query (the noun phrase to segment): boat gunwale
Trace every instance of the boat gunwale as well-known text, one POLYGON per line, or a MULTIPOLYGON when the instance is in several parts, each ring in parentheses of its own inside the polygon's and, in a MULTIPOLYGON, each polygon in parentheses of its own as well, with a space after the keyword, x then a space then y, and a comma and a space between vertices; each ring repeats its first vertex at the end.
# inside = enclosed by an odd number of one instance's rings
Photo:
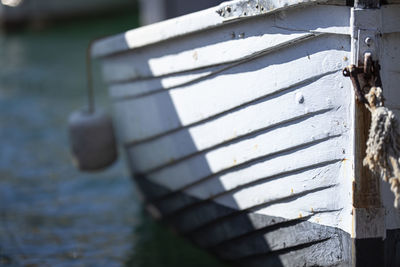
POLYGON ((228 5, 242 4, 244 2, 253 2, 253 0, 236 0, 229 2, 223 2, 218 6, 164 21, 134 29, 115 35, 101 38, 95 41, 91 50, 91 57, 96 58, 106 58, 122 54, 132 50, 148 46, 206 30, 216 28, 231 23, 257 17, 270 15, 277 12, 308 6, 323 5, 327 5, 346 6, 346 0, 298 0, 294 1, 288 0, 280 2, 278 6, 274 6, 270 9, 260 13, 243 16, 239 16, 232 18, 225 18, 217 12, 228 5), (180 27, 177 25, 185 25, 185 27, 180 27))

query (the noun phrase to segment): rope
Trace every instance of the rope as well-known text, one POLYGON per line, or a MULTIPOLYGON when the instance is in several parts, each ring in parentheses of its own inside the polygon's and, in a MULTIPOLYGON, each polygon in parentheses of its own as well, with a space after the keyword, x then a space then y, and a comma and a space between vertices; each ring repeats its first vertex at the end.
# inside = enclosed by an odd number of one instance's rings
POLYGON ((399 209, 400 205, 400 141, 399 122, 394 113, 386 107, 384 107, 384 100, 381 87, 372 87, 366 97, 370 105, 365 105, 371 113, 372 118, 371 127, 369 131, 369 137, 367 143, 366 156, 364 160, 364 166, 368 166, 372 172, 381 176, 383 180, 390 183, 391 189, 395 196, 394 206, 399 209))
POLYGON ((92 60, 91 56, 92 48, 94 41, 90 41, 87 48, 86 57, 86 69, 87 79, 88 107, 88 112, 90 113, 94 113, 95 107, 94 95, 93 80, 93 75, 92 60))

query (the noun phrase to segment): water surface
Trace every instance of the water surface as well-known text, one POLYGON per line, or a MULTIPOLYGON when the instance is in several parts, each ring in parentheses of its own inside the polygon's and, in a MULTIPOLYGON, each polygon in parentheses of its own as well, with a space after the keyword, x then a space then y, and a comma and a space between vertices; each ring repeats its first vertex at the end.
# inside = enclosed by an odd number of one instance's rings
MULTIPOLYGON (((0 266, 209 266, 223 266, 207 254, 193 247, 186 241, 176 237, 164 227, 154 223, 143 211, 135 195, 135 190, 122 160, 103 173, 87 174, 80 173, 71 165, 66 130, 66 123, 69 113, 85 104, 85 53, 87 45, 92 38, 126 30, 138 25, 134 12, 101 19, 91 19, 60 23, 44 29, 28 29, 17 33, 0 35, 0 233, 0 266)), ((107 94, 97 72, 95 84, 99 106, 107 106, 107 94)))

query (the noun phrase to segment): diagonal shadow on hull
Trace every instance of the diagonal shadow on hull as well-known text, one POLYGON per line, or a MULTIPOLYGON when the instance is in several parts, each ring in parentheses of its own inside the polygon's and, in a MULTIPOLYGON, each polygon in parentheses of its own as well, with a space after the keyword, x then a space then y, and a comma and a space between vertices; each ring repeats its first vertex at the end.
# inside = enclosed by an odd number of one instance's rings
MULTIPOLYGON (((195 197, 187 194, 184 190, 179 191, 183 182, 199 180, 216 171, 211 169, 207 154, 197 154, 192 164, 182 164, 181 168, 168 172, 156 182, 148 177, 137 173, 141 166, 134 166, 139 163, 128 153, 129 163, 136 182, 142 194, 146 206, 157 217, 167 224, 177 232, 182 234, 199 246, 206 249, 222 259, 240 266, 331 266, 349 260, 350 256, 346 255, 350 236, 339 229, 308 222, 308 217, 292 219, 288 219, 256 213, 251 207, 241 211, 240 205, 232 195, 224 196, 225 203, 230 203, 230 207, 223 205, 211 200, 203 206, 199 206, 194 213, 192 209, 184 210, 179 217, 171 218, 165 216, 169 213, 166 207, 158 203, 149 204, 149 200, 176 192, 174 199, 169 205, 189 206, 207 199, 207 187, 202 188, 202 197, 195 197)), ((182 128, 182 121, 174 102, 169 92, 165 92, 162 97, 149 96, 147 104, 137 109, 142 114, 135 114, 136 125, 142 125, 150 128, 144 130, 150 132, 165 131, 174 125, 178 128, 182 128), (147 122, 152 119, 152 123, 147 122)), ((229 70, 227 74, 251 73, 269 66, 271 56, 262 57, 245 66, 241 66, 236 69, 229 70)), ((184 129, 179 140, 169 140, 172 144, 171 148, 178 151, 184 147, 191 151, 198 151, 195 141, 188 129, 184 129)), ((279 65, 305 56, 295 53, 299 46, 294 49, 289 47, 280 59, 273 62, 279 65)), ((147 157, 168 156, 169 151, 162 148, 144 151, 147 157)), ((212 185, 215 191, 222 192, 226 191, 225 185, 218 179, 212 185)), ((306 50, 311 54, 317 54, 322 48, 317 44, 313 43, 306 50)), ((303 192, 306 194, 330 188, 335 185, 321 186, 303 192)), ((330 36, 317 38, 317 41, 331 44, 330 36)), ((142 66, 142 71, 152 73, 149 62, 147 66, 142 66)), ((139 104, 132 102, 125 107, 130 108, 139 104)), ((328 48, 336 49, 335 42, 328 48)), ((285 198, 277 198, 283 203, 285 198)), ((160 81, 159 88, 164 88, 160 81)), ((169 133, 164 132, 167 139, 169 133)), ((126 124, 119 127, 128 127, 126 124)), ((307 44, 307 40, 301 47, 307 44)), ((134 129, 139 131, 144 129, 134 129)))

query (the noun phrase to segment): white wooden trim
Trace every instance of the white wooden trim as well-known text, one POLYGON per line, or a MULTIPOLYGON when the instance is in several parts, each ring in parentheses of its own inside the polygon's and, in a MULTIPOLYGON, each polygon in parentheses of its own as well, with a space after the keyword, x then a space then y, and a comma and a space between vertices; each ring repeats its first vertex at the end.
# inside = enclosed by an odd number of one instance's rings
MULTIPOLYGON (((208 9, 198 12, 144 27, 132 30, 122 34, 100 40, 95 43, 92 50, 92 57, 101 57, 125 51, 129 49, 134 49, 146 46, 197 32, 206 30, 224 25, 227 19, 221 16, 216 12, 220 9, 223 8, 228 4, 232 5, 232 2, 222 4, 218 7, 208 9)), ((276 5, 262 15, 270 13, 274 11, 291 9, 294 7, 313 4, 317 4, 342 3, 344 6, 346 1, 312 0, 297 1, 289 0, 277 1, 276 5)), ((314 18, 314 21, 317 21, 323 17, 314 18)), ((243 2, 242 0, 233 2, 243 2)), ((253 16, 258 16, 261 14, 256 14, 253 16)), ((248 19, 247 15, 244 19, 248 19)))
MULTIPOLYGON (((364 137, 364 129, 358 129, 358 127, 368 127, 361 120, 363 113, 369 111, 360 109, 355 99, 355 93, 352 97, 353 104, 352 114, 354 117, 353 138, 354 170, 355 183, 353 209, 352 217, 353 217, 352 233, 352 238, 362 239, 371 238, 385 238, 386 232, 384 229, 385 221, 384 211, 368 203, 358 203, 360 202, 357 194, 372 194, 374 191, 374 185, 368 184, 370 172, 365 174, 360 170, 366 168, 363 164, 363 154, 357 146, 364 137), (360 192, 362 187, 365 191, 360 192), (367 177, 360 177, 364 174, 367 177)), ((366 52, 370 52, 374 60, 381 60, 381 52, 382 46, 381 39, 381 35, 384 31, 382 15, 382 9, 360 9, 352 8, 351 20, 352 30, 352 63, 358 65, 363 63, 363 59, 366 52), (367 37, 372 39, 372 44, 368 45, 365 41, 367 37)), ((373 196, 380 201, 381 195, 373 196)))
POLYGON ((349 47, 345 47, 349 40, 347 36, 335 35, 327 35, 280 51, 280 53, 273 53, 223 72, 216 76, 203 81, 153 95, 121 102, 116 107, 116 114, 122 124, 121 133, 123 142, 137 142, 182 127, 186 127, 257 99, 280 91, 291 86, 295 86, 300 82, 319 75, 328 74, 333 71, 338 71, 348 64, 347 60, 349 47), (290 69, 298 69, 303 71, 291 72, 290 69), (139 116, 144 109, 146 116, 139 116), (262 80, 258 77, 271 77, 262 80))
POLYGON ((207 30, 207 34, 198 33, 159 43, 104 59, 104 77, 107 82, 112 83, 170 75, 187 71, 219 65, 232 63, 258 56, 263 53, 270 53, 283 48, 316 36, 329 33, 350 35, 349 26, 350 8, 341 6, 311 6, 307 8, 289 10, 284 13, 275 14, 229 24, 219 28, 207 30), (318 20, 303 18, 314 18, 314 14, 318 14, 318 20), (336 16, 330 16, 333 12, 336 16))
POLYGON ((216 37, 212 32, 202 37, 206 39, 204 44, 197 38, 195 44, 190 37, 183 38, 179 47, 189 48, 182 51, 176 51, 176 43, 171 43, 160 45, 147 49, 139 53, 123 54, 109 59, 105 59, 103 70, 105 80, 109 83, 115 83, 128 80, 145 79, 169 75, 225 64, 233 64, 236 62, 256 57, 264 53, 269 53, 285 46, 315 37, 317 35, 312 33, 295 32, 279 29, 275 29, 271 31, 274 31, 259 37, 255 35, 244 39, 240 38, 231 39, 232 32, 229 29, 222 34, 219 31, 216 37), (227 40, 224 43, 221 39, 227 40))
POLYGON ((340 100, 343 90, 336 85, 334 80, 342 80, 341 73, 335 73, 319 79, 296 90, 289 90, 289 92, 281 96, 270 99, 261 100, 242 109, 213 120, 181 130, 145 143, 140 143, 128 149, 128 153, 136 164, 138 172, 145 172, 149 170, 175 161, 193 154, 213 147, 228 141, 238 139, 257 131, 274 127, 296 120, 301 120, 315 115, 321 112, 328 117, 327 111, 335 109, 341 105, 340 100), (308 104, 302 104, 296 103, 296 99, 300 94, 308 104), (195 145, 182 145, 183 140, 187 140, 188 135, 195 145), (330 103, 318 100, 323 98, 331 99, 330 103), (146 153, 148 151, 155 151, 151 154, 146 153))
MULTIPOLYGON (((128 154, 134 172, 144 173, 151 182, 203 200, 210 200, 235 209, 248 209, 261 214, 292 218, 311 215, 314 222, 340 228, 351 233, 351 195, 353 154, 352 141, 353 118, 349 115, 353 93, 348 80, 338 72, 349 63, 350 39, 350 8, 341 6, 315 6, 313 0, 307 9, 289 7, 282 12, 249 18, 224 18, 211 9, 137 30, 97 43, 95 56, 105 56, 104 63, 114 90, 117 122, 123 141, 133 146, 128 154), (245 27, 242 32, 254 32, 244 38, 232 40, 231 29, 245 27), (128 73, 134 64, 148 69, 146 73, 128 73), (175 148, 171 154, 179 160, 169 163, 168 153, 175 148), (196 50, 207 51, 205 59, 196 50), (280 112, 279 103, 289 110, 280 112), (264 129, 275 122, 275 127, 264 129), (251 26, 257 26, 258 35, 251 26), (194 134, 194 129, 202 130, 194 134), (227 55, 219 54, 225 50, 227 55), (179 140, 183 136, 188 138, 179 140)), ((169 197, 161 189, 154 197, 169 197)))

